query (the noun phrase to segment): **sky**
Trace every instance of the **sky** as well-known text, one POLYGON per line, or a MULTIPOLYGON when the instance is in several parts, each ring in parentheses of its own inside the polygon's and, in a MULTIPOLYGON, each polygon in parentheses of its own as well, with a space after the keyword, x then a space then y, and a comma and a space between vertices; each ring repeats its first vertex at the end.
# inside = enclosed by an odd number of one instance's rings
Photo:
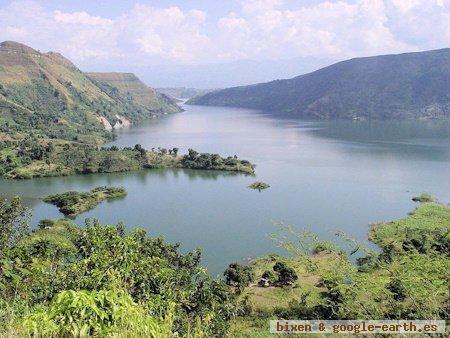
POLYGON ((201 88, 221 88, 296 76, 348 58, 434 49, 450 47, 450 0, 221 0, 161 0, 157 1, 105 0, 98 1, 38 0, 0 0, 0 41, 11 40, 21 42, 41 51, 56 51, 62 53, 84 71, 132 71, 149 84, 156 87, 189 86, 201 88))

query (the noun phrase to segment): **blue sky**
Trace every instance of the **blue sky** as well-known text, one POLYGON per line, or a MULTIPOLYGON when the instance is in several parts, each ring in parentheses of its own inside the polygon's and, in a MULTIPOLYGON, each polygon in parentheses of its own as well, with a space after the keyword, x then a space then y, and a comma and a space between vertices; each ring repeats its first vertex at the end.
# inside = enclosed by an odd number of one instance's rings
MULTIPOLYGON (((113 18, 119 16, 123 13, 133 8, 136 3, 148 5, 161 8, 164 8, 176 6, 184 10, 197 9, 207 12, 210 19, 217 19, 231 11, 239 11, 242 1, 234 0, 217 1, 211 0, 163 0, 153 1, 143 0, 139 1, 131 0, 112 0, 90 1, 47 0, 43 1, 37 1, 42 5, 50 9, 55 9, 55 8, 69 12, 74 11, 86 11, 94 15, 103 16, 113 18)), ((323 2, 319 0, 305 0, 301 1, 295 0, 287 0, 282 3, 283 8, 288 8, 295 9, 304 6, 313 5, 323 2)), ((0 1, 3 3, 13 2, 11 1, 0 1)), ((352 0, 347 3, 353 3, 356 1, 352 0)))
POLYGON ((0 5, 0 40, 16 40, 42 51, 59 51, 83 70, 132 70, 154 86, 189 85, 200 87, 221 87, 295 76, 336 61, 354 57, 425 50, 450 47, 450 0, 296 0, 233 0, 223 1, 185 0, 135 1, 131 0, 111 1, 1 0, 0 5))

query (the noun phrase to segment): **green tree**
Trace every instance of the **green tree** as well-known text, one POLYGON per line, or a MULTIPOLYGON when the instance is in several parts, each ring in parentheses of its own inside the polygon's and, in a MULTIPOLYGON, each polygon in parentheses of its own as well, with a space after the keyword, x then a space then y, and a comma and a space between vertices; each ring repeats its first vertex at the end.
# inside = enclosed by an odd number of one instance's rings
POLYGON ((253 273, 251 267, 247 266, 240 265, 239 263, 233 263, 225 270, 224 275, 226 280, 226 284, 240 288, 246 287, 253 279, 253 273))
POLYGON ((273 269, 278 275, 278 283, 281 285, 290 285, 294 283, 298 278, 298 277, 294 269, 290 267, 288 267, 285 263, 281 262, 277 262, 274 266, 273 269))

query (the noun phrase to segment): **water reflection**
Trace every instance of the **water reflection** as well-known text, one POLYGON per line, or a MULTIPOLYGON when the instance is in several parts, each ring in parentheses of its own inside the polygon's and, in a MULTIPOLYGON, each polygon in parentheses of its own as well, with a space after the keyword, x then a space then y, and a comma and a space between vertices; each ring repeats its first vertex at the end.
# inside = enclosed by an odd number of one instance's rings
POLYGON ((170 179, 177 178, 181 175, 187 177, 190 181, 201 180, 215 180, 226 177, 247 176, 243 173, 214 170, 209 171, 177 168, 170 168, 166 169, 149 169, 124 173, 98 173, 86 175, 76 175, 64 177, 49 177, 37 178, 26 180, 11 180, 0 178, 0 195, 9 198, 19 195, 31 205, 33 205, 40 202, 42 198, 50 194, 72 190, 87 191, 100 185, 113 186, 119 186, 126 183, 131 179, 145 185, 149 178, 166 181, 170 179))
POLYGON ((341 120, 325 121, 308 121, 296 119, 289 115, 274 116, 270 113, 261 113, 262 117, 275 124, 284 124, 284 128, 297 131, 299 136, 306 133, 319 139, 332 141, 336 151, 343 151, 359 157, 387 158, 408 159, 418 159, 445 162, 450 161, 450 120, 429 120, 419 121, 415 120, 397 121, 345 121, 341 120))
POLYGON ((357 156, 388 157, 394 156, 399 159, 419 159, 445 162, 450 160, 450 121, 404 121, 400 122, 396 121, 334 121, 332 122, 324 122, 317 125, 317 128, 309 130, 310 133, 318 137, 332 139, 340 143, 347 142, 353 143, 342 148, 357 156))
POLYGON ((426 140, 439 145, 442 142, 432 142, 436 140, 450 139, 450 121, 439 121, 435 120, 425 121, 408 121, 339 121, 323 122, 318 124, 319 128, 313 131, 313 134, 323 137, 325 137, 356 142, 403 142, 409 144, 420 143, 426 140))

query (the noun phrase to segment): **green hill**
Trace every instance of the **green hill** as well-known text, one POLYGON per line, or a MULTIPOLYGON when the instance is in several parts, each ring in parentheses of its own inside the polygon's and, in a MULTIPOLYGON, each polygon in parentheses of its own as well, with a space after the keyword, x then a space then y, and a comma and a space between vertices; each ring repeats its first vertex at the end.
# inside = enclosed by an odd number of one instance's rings
POLYGON ((365 119, 444 118, 450 117, 450 48, 431 51, 359 58, 343 61, 308 74, 285 80, 280 80, 248 86, 230 88, 209 93, 191 99, 187 104, 242 107, 258 109, 313 119, 331 119, 335 118, 352 119, 365 119))
POLYGON ((156 94, 149 88, 150 98, 140 97, 137 101, 133 96, 125 95, 121 89, 93 80, 60 54, 51 52, 47 53, 42 53, 20 43, 9 41, 0 43, 0 133, 2 137, 33 133, 46 137, 87 142, 100 142, 111 137, 110 125, 118 127, 130 123, 136 123, 143 119, 167 112, 181 111, 174 101, 161 95, 156 94))

